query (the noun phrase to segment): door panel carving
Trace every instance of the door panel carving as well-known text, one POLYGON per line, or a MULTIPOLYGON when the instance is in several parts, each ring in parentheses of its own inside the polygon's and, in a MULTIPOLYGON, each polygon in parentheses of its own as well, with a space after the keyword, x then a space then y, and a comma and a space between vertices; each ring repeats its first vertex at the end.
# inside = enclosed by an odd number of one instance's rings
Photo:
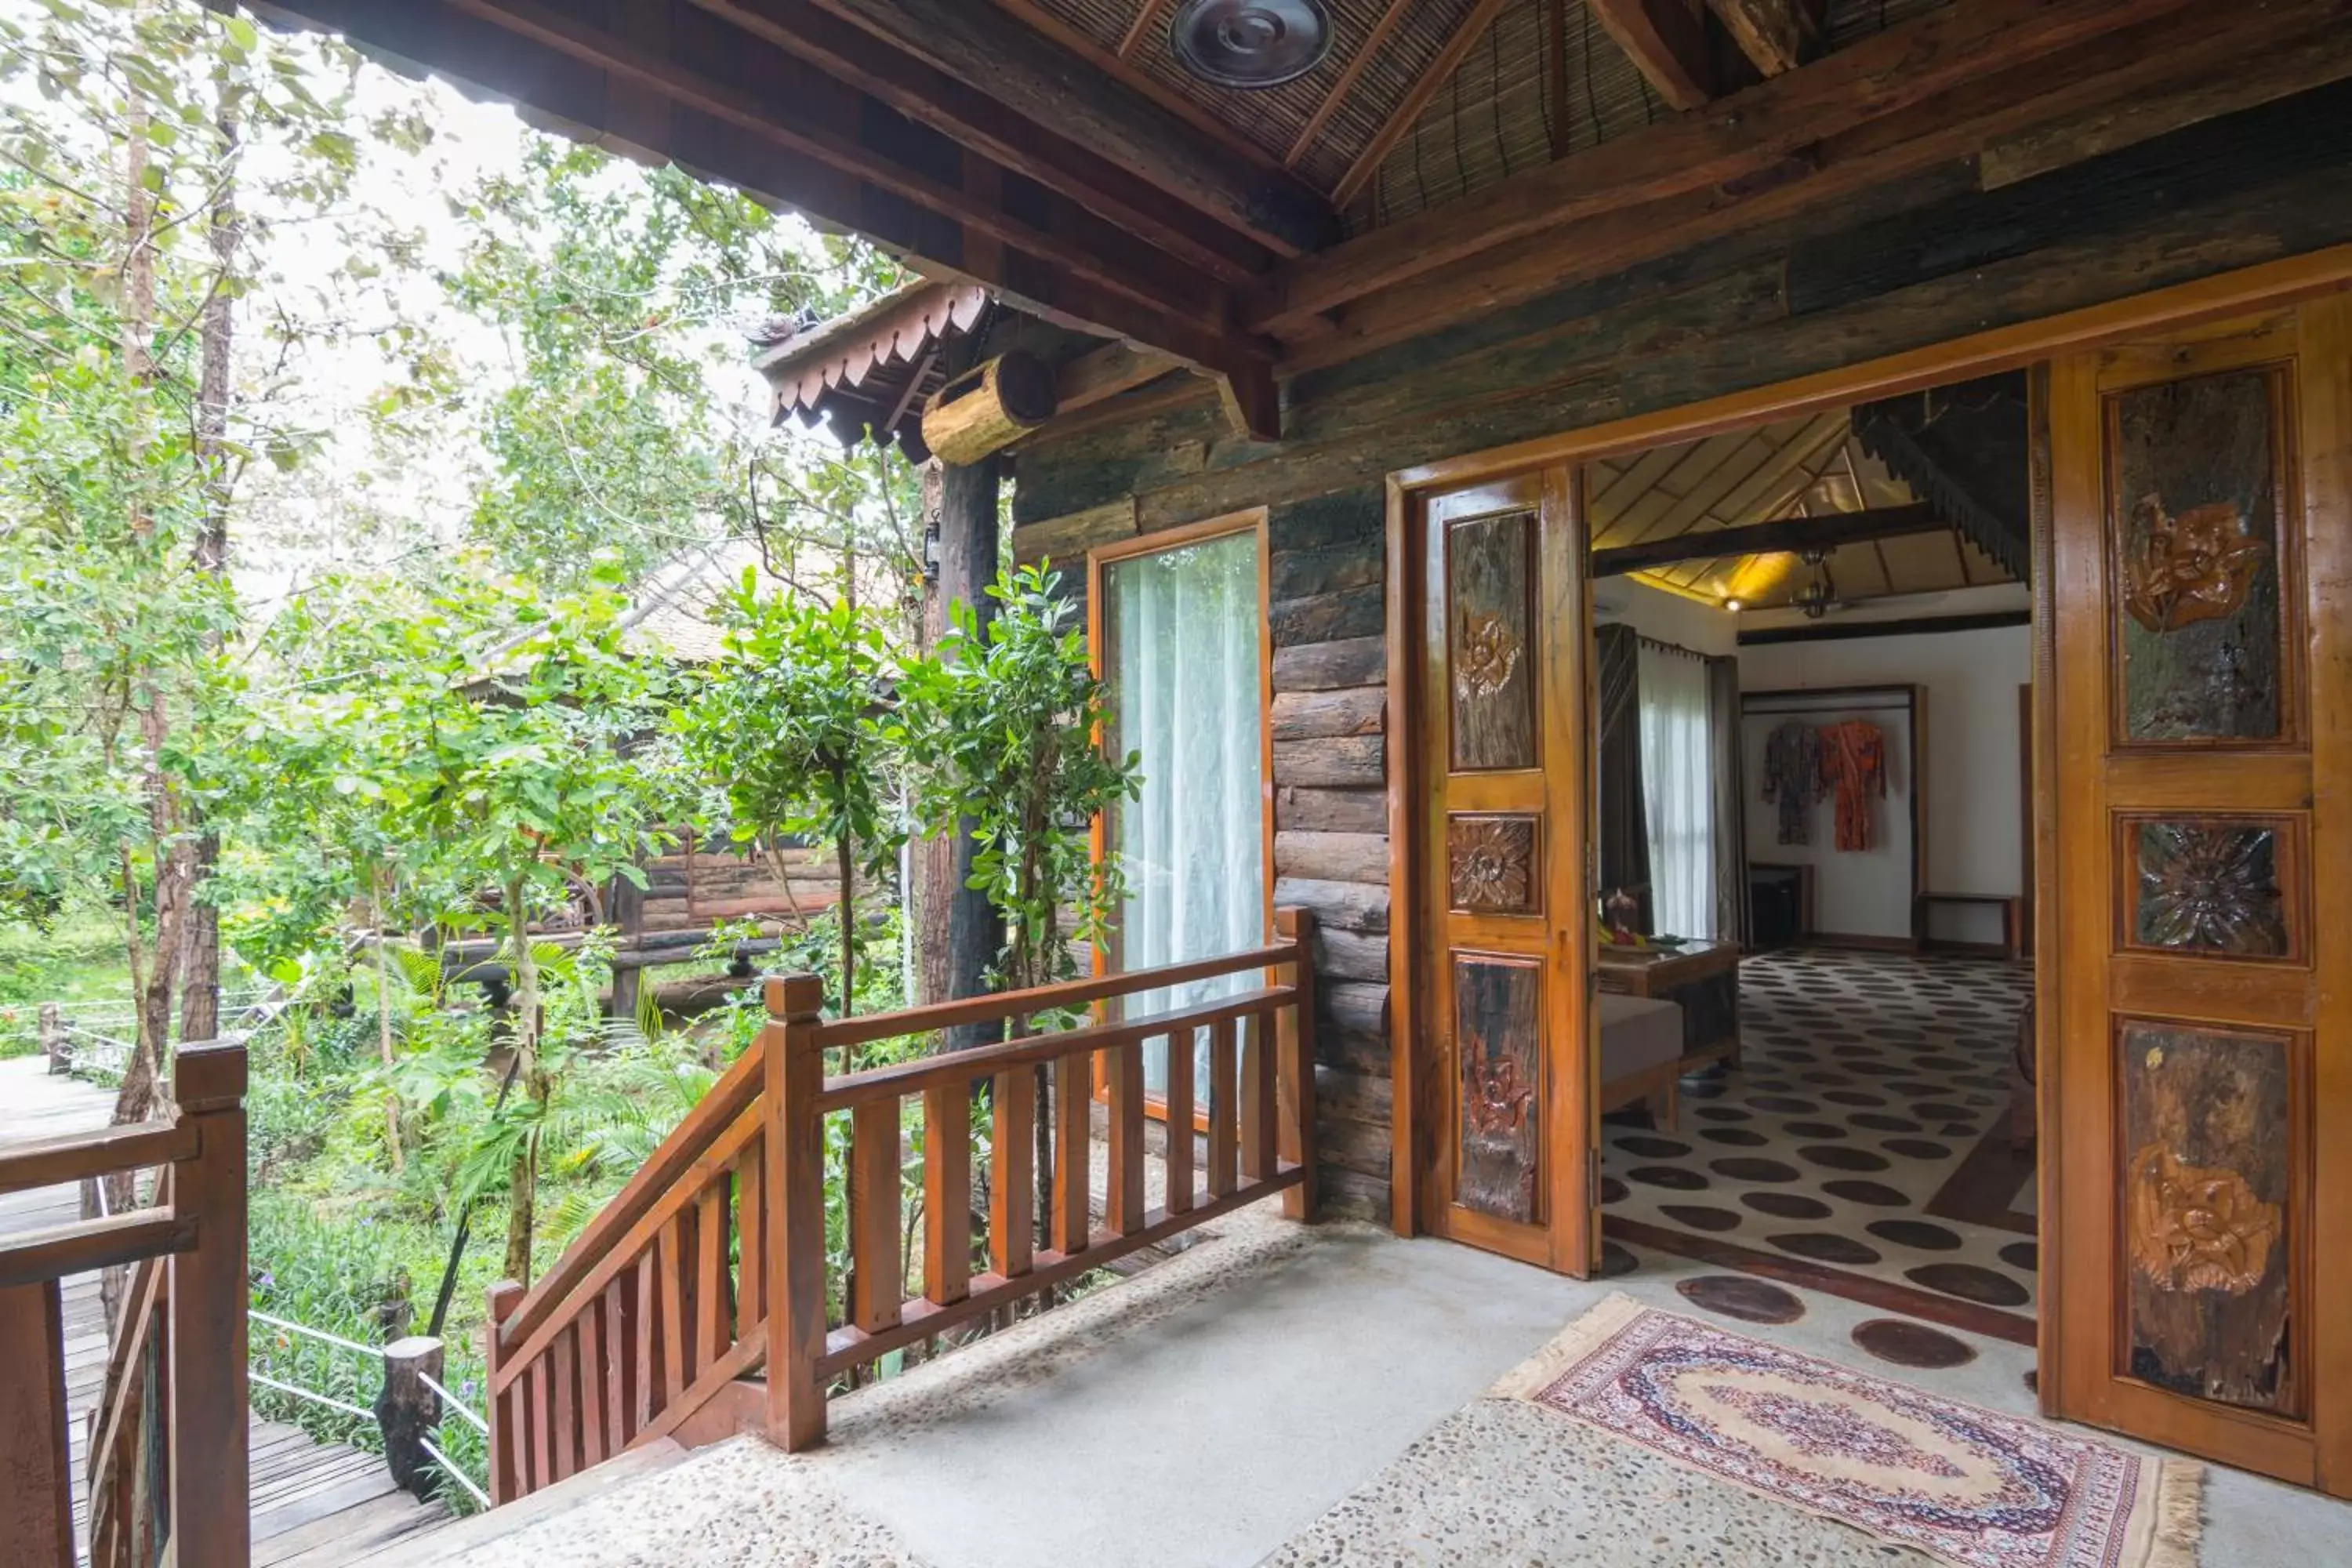
POLYGON ((2105 420, 2110 526, 2116 543, 2116 584, 2123 739, 2129 743, 2240 743, 2273 742, 2287 732, 2288 699, 2281 587, 2279 493, 2286 416, 2286 372, 2280 366, 2260 366, 2135 387, 2108 397, 2105 420))
POLYGON ((1447 821, 1447 879, 1453 909, 1460 912, 1530 916, 1543 913, 1539 868, 1539 818, 1531 815, 1487 815, 1454 814, 1447 821))
POLYGON ((2282 882, 2284 862, 2299 877, 2301 856, 2284 852, 2283 842, 2298 838, 2291 824, 2280 820, 2135 818, 2125 821, 2126 871, 2134 885, 2126 945, 2209 956, 2284 959, 2300 953, 2282 882))
POLYGON ((1447 537, 1453 764, 1457 771, 1532 769, 1539 761, 1536 705, 1538 678, 1531 645, 1534 519, 1525 512, 1467 521, 1451 525, 1447 537))
POLYGON ((1458 1181, 1454 1201, 1478 1212, 1525 1224, 1538 1222, 1543 1064, 1542 975, 1537 962, 1487 954, 1455 954, 1453 961, 1454 1036, 1459 1066, 1458 1181))
POLYGON ((2294 1295, 2293 1159, 2301 1143, 2293 1128, 2293 1038, 2127 1019, 2118 1030, 2128 1316, 2125 1373, 2170 1391, 2226 1404, 2293 1414, 2297 1397, 2290 1306, 2294 1295))

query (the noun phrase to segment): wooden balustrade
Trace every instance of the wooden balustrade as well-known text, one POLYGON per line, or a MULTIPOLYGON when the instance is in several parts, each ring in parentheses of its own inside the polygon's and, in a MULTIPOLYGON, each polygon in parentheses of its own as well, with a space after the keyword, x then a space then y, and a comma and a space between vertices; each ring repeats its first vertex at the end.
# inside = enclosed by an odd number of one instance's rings
MULTIPOLYGON (((769 1435, 792 1449, 823 1440, 827 1388, 856 1367, 1048 1289, 1242 1205, 1278 1193, 1292 1216, 1311 1213, 1313 1093, 1311 915, 1281 910, 1274 944, 1226 957, 833 1023, 821 1017, 822 985, 811 975, 770 979, 763 991, 770 1019, 755 1042, 533 1289, 501 1284, 490 1296, 491 1494, 503 1503, 679 1427, 764 1367, 769 1435), (1206 1153, 1196 1171, 1192 1138, 1170 1139, 1165 1202, 1146 1199, 1144 1049, 1156 1039, 1190 1041, 1205 1033, 1211 1082, 1206 1153), (825 1052, 968 1025, 1026 1021, 1095 1006, 1095 1023, 828 1079, 825 1052), (826 1254, 824 1178, 825 1119, 846 1117, 850 1267, 835 1289, 826 1254), (1098 1016, 1122 997, 1260 971, 1271 984, 1143 1019, 1098 1016), (903 1101, 924 1106, 920 1247, 902 1233, 903 1101), (1106 1058, 1112 1169, 1097 1224, 1089 1163, 1092 1066, 1106 1058), (1055 1119, 1046 1246, 1037 1239, 1036 1068, 1050 1072, 1055 1119), (987 1097, 986 1215, 977 1225, 971 1119, 975 1094, 987 1097), (901 1258, 920 1258, 919 1292, 908 1296, 901 1258)), ((1189 1073, 1170 1073, 1170 1125, 1192 1127, 1195 1089, 1189 1073)))
POLYGON ((74 1565, 59 1282, 97 1267, 131 1265, 87 1461, 92 1568, 148 1568, 167 1546, 176 1563, 244 1568, 250 1561, 247 1505, 246 1053, 240 1045, 183 1045, 174 1057, 171 1110, 159 1121, 20 1144, 0 1154, 0 1193, 162 1167, 152 1202, 143 1209, 15 1236, 0 1245, 0 1533, 16 1563, 74 1565))

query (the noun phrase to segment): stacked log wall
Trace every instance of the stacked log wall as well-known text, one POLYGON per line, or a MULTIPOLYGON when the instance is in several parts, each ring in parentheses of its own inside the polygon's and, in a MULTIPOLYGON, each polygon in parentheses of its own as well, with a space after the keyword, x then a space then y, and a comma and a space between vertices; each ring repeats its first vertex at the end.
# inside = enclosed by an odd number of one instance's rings
POLYGON ((1560 291, 1285 383, 1281 445, 1232 435, 1213 397, 1148 390, 1032 441, 1018 454, 1014 551, 1076 565, 1090 545, 1265 505, 1272 540, 1277 900, 1313 907, 1324 921, 1321 1142, 1331 1209, 1387 1218, 1390 1011, 1382 727, 1389 721, 1382 606, 1385 476, 1401 468, 1727 395, 2352 241, 2352 84, 2336 84, 2003 184, 1968 159, 1807 215, 1560 291))

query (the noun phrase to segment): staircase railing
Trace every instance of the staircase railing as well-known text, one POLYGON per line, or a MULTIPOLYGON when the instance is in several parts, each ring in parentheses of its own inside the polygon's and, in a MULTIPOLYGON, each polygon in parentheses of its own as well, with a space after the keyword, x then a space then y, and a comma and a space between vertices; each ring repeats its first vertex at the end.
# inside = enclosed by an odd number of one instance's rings
POLYGON ((14 1236, 0 1249, 0 1531, 11 1561, 72 1568, 75 1560, 63 1354, 61 1280, 100 1268, 132 1264, 88 1455, 90 1562, 94 1568, 149 1568, 167 1548, 177 1563, 246 1568, 250 1557, 247 1492, 246 1054, 239 1044, 184 1045, 175 1053, 171 1110, 155 1121, 18 1145, 0 1155, 0 1194, 163 1168, 149 1205, 14 1236))
MULTIPOLYGON (((789 1448, 822 1440, 828 1387, 857 1368, 1277 1192, 1295 1218, 1312 1213, 1313 1023, 1312 916, 1280 910, 1274 944, 1234 955, 906 1011, 825 1022, 814 976, 772 978, 763 986, 768 1022, 753 1045, 532 1289, 503 1284, 491 1292, 490 1474, 497 1501, 524 1496, 625 1449, 677 1431, 751 1373, 766 1370, 765 1405, 735 1407, 789 1448), (1207 1135, 1197 1170, 1193 1138, 1168 1138, 1163 1203, 1146 1198, 1144 1047, 1155 1038, 1192 1044, 1207 1037, 1207 1135), (1011 1019, 1017 1037, 989 1047, 827 1078, 824 1054, 879 1040, 1011 1019), (902 1273, 903 1100, 924 1104, 921 1289, 909 1296, 902 1273), (829 1276, 824 1182, 827 1118, 845 1119, 849 1268, 838 1291, 829 1276), (1133 995, 1255 972, 1267 984, 1140 1018, 1107 1016, 1133 995), (1052 1074, 1047 1245, 1037 1245, 1036 1068, 1052 1074), (1108 1097, 1108 1171, 1100 1225, 1094 1220, 1090 1121, 1097 1059, 1108 1097), (976 1228, 971 1107, 981 1085, 990 1105, 985 1215, 976 1228), (1029 1020, 1092 1008, 1097 1020, 1079 1027, 1030 1033, 1029 1020)), ((1194 1076, 1171 1070, 1165 1093, 1169 1127, 1194 1126, 1194 1076)))

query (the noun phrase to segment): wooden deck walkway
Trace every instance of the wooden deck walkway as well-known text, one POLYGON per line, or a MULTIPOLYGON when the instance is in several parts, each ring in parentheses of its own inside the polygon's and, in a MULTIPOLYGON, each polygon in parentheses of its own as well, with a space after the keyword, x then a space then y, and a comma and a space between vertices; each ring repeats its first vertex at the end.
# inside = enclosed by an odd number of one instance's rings
MULTIPOLYGON (((380 1456, 314 1441, 292 1426, 256 1419, 250 1428, 254 1568, 320 1568, 366 1562, 453 1521, 441 1505, 422 1503, 396 1489, 380 1456)), ((76 1079, 50 1076, 38 1057, 0 1060, 0 1144, 103 1128, 112 1112, 112 1092, 76 1079)), ((96 1274, 68 1279, 63 1287, 68 1393, 77 1536, 86 1552, 87 1499, 83 1491, 89 1413, 98 1405, 107 1357, 107 1336, 96 1274)), ((0 1236, 79 1219, 79 1190, 54 1187, 0 1195, 0 1236)))

